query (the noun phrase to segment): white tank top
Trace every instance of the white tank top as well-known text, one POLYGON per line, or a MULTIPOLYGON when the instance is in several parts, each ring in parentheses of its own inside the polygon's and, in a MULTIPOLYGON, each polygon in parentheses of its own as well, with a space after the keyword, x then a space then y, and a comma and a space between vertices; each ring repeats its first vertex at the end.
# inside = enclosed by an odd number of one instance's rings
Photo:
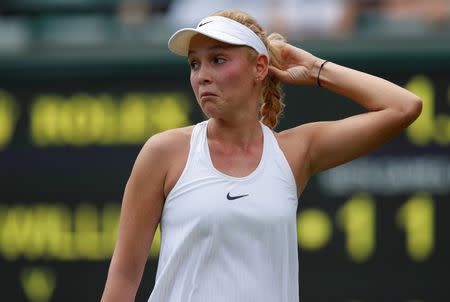
POLYGON ((297 205, 296 184, 290 167, 271 130, 262 123, 263 135, 263 153, 258 167, 246 177, 233 177, 220 172, 212 164, 207 139, 207 120, 196 125, 193 129, 187 163, 179 179, 165 201, 161 221, 161 247, 155 285, 148 302, 299 302, 298 281, 298 255, 296 219, 297 205))

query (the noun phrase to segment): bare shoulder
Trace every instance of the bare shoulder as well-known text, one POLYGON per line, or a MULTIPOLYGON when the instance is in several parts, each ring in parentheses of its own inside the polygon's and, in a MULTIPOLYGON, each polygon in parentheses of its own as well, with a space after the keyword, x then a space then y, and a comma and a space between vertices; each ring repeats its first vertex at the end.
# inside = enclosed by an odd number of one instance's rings
POLYGON ((158 171, 160 175, 164 178, 171 167, 178 159, 183 157, 186 152, 188 154, 190 137, 192 132, 192 125, 191 127, 179 128, 166 131, 151 136, 146 142, 140 151, 136 159, 134 167, 138 170, 147 170, 151 169, 153 172, 158 171))
POLYGON ((169 156, 177 153, 178 150, 189 145, 190 139, 192 132, 194 126, 190 126, 186 127, 173 129, 158 133, 149 138, 145 144, 143 148, 143 152, 154 152, 162 155, 169 156))
POLYGON ((191 137, 194 126, 173 129, 156 134, 149 138, 142 149, 139 156, 150 159, 141 161, 141 165, 148 167, 152 167, 152 171, 158 171, 163 178, 163 186, 164 196, 166 197, 178 180, 185 166, 189 154, 190 142, 191 137))
POLYGON ((281 147, 290 148, 294 148, 298 150, 298 148, 307 148, 312 138, 318 127, 318 123, 310 123, 304 124, 291 128, 287 129, 275 134, 278 141, 281 147))
POLYGON ((316 136, 322 131, 326 130, 327 125, 334 123, 331 121, 321 121, 317 122, 306 123, 292 128, 287 129, 276 134, 278 142, 288 147, 292 147, 296 149, 301 147, 302 148, 308 148, 311 143, 316 136))
POLYGON ((299 192, 302 190, 308 181, 311 175, 309 152, 310 144, 319 125, 318 123, 307 123, 291 128, 282 131, 278 133, 274 133, 279 145, 287 160, 296 179, 299 192))

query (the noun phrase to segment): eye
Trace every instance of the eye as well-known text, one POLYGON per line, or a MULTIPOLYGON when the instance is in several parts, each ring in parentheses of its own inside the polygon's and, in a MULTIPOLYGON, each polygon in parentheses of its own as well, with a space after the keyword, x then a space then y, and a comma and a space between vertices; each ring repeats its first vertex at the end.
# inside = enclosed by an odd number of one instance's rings
POLYGON ((218 64, 222 64, 226 62, 225 58, 221 57, 215 57, 214 59, 214 63, 218 64))
POLYGON ((197 70, 199 66, 198 62, 194 60, 192 60, 188 62, 191 70, 197 70))

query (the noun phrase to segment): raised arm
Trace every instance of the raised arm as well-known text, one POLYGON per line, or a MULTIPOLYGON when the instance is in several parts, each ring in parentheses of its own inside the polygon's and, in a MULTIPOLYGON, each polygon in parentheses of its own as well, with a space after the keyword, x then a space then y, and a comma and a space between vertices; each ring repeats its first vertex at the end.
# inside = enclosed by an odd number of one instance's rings
POLYGON ((338 65, 332 62, 326 62, 305 51, 288 44, 280 42, 280 53, 284 65, 282 69, 277 69, 271 66, 269 71, 283 82, 294 84, 317 85, 318 75, 320 69, 320 83, 322 87, 344 96, 358 103, 366 108, 368 112, 337 121, 317 122, 303 125, 280 133, 290 161, 295 169, 303 169, 300 177, 308 177, 313 174, 344 163, 366 154, 390 139, 414 121, 420 114, 422 105, 421 100, 415 95, 403 88, 381 78, 338 65), (295 150, 303 150, 297 154, 295 150))
POLYGON ((121 211, 118 236, 117 242, 108 272, 108 276, 101 301, 106 302, 118 301, 123 302, 135 300, 135 296, 140 283, 147 258, 149 254, 149 248, 161 216, 164 199, 164 184, 167 168, 163 143, 158 135, 149 139, 142 149, 137 158, 125 189, 121 211))

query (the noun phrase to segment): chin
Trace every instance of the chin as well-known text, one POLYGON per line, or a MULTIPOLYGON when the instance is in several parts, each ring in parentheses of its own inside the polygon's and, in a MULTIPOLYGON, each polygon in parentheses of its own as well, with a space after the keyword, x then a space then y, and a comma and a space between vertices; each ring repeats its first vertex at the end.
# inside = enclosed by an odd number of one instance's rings
POLYGON ((203 107, 202 110, 204 114, 207 118, 214 118, 218 117, 218 112, 216 108, 213 108, 213 106, 207 105, 203 107))
POLYGON ((216 118, 219 116, 216 114, 210 113, 212 112, 204 112, 205 117, 209 119, 216 118))

